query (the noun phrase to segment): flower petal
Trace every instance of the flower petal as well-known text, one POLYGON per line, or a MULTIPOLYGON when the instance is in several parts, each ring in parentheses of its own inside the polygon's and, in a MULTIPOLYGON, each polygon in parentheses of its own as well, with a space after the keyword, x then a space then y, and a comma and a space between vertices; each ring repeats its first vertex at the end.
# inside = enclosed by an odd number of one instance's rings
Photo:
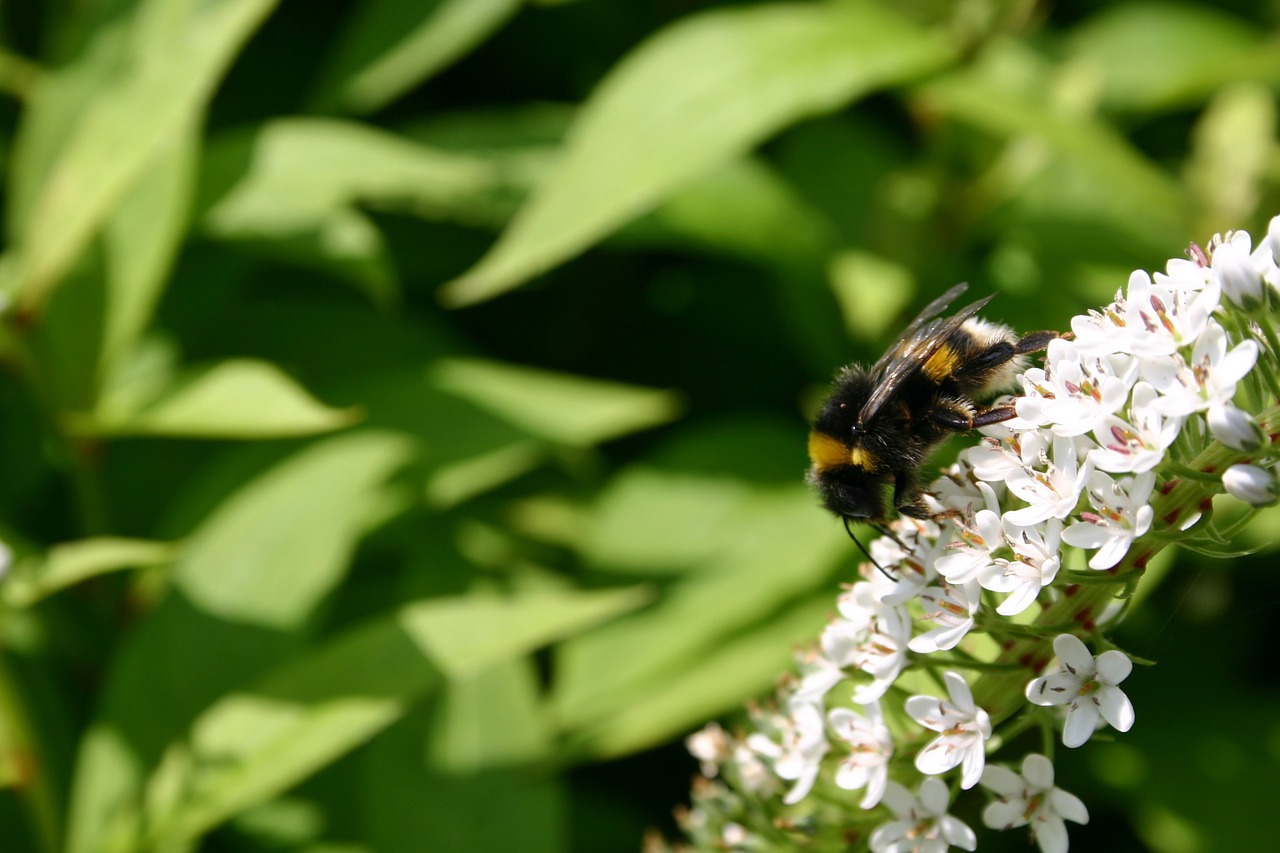
POLYGON ((951 815, 944 815, 939 822, 943 837, 949 844, 971 852, 977 849, 977 836, 969 826, 951 815))
POLYGON ((1067 853, 1069 846, 1068 834, 1063 820, 1054 814, 1042 812, 1037 818, 1033 827, 1036 841, 1042 853, 1067 853))
POLYGON ((1023 800, 1007 801, 998 800, 989 804, 983 812, 983 821, 986 826, 993 829, 1004 830, 1023 825, 1027 822, 1024 815, 1025 809, 1025 804, 1023 800))
POLYGON ((1099 714, 1099 708, 1094 702, 1086 700, 1073 705, 1068 713, 1063 732, 1063 744, 1070 748, 1076 748, 1087 742, 1094 732, 1099 714))
POLYGON ((1097 676, 1099 681, 1110 685, 1117 685, 1125 680, 1132 671, 1133 666, 1131 660, 1122 652, 1113 649, 1105 652, 1097 657, 1095 666, 1097 676))
POLYGON ((1035 753, 1026 755, 1021 766, 1022 774, 1030 785, 1041 790, 1049 790, 1053 788, 1054 776, 1053 764, 1046 756, 1035 753))
POLYGON ((1061 789, 1054 789, 1051 793, 1049 799, 1050 806, 1054 811, 1065 819, 1081 824, 1087 824, 1089 819, 1087 810, 1083 802, 1074 795, 1061 789))
POLYGON ((922 781, 918 794, 919 803, 926 812, 936 817, 945 814, 949 805, 949 792, 946 784, 937 779, 930 778, 922 781))
POLYGON ((974 787, 980 780, 985 762, 985 752, 981 739, 963 750, 961 788, 966 790, 974 787))
POLYGON ((944 773, 960 764, 965 759, 967 750, 956 748, 956 743, 953 737, 944 735, 936 738, 924 747, 917 755, 915 761, 915 766, 921 773, 931 776, 935 776, 944 773))
POLYGON ((1112 727, 1121 732, 1127 732, 1135 722, 1135 712, 1131 702, 1125 693, 1117 687, 1104 687, 1097 695, 1096 699, 1100 707, 1101 715, 1112 727))
POLYGON ((952 703, 962 712, 971 716, 975 710, 975 705, 970 687, 962 676, 952 671, 946 671, 943 675, 952 703))
POLYGON ((989 765, 984 770, 980 781, 983 786, 1002 798, 1008 798, 1020 794, 1024 788, 1023 779, 1016 773, 1002 765, 989 765))
POLYGON ((1056 656, 1065 668, 1073 672, 1091 675, 1094 671, 1094 659, 1083 642, 1077 637, 1071 634, 1059 634, 1055 639, 1053 644, 1056 656))

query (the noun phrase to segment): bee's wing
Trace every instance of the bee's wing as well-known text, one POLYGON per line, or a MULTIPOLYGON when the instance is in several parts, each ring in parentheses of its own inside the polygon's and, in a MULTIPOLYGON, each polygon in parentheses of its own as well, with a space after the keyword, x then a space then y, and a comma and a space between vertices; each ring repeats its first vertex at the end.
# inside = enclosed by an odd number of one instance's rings
POLYGON ((873 367, 872 375, 879 383, 860 411, 858 419, 861 424, 871 420, 878 411, 895 393, 905 380, 914 375, 945 342, 971 317, 984 307, 993 297, 987 296, 963 308, 945 321, 934 317, 967 287, 962 284, 952 288, 925 308, 899 340, 873 367))
POLYGON ((869 371, 872 376, 882 375, 909 345, 909 341, 928 323, 936 318, 961 294, 967 290, 967 283, 959 283, 925 306, 913 320, 899 335, 869 371))

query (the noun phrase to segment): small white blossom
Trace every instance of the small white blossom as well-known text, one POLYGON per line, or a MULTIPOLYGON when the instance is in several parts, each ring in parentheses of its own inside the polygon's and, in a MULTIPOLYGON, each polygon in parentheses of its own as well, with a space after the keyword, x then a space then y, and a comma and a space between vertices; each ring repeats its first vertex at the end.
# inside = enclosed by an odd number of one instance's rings
POLYGON ((703 775, 712 779, 718 774, 720 766, 732 756, 733 747, 731 739, 724 729, 715 722, 711 722, 702 729, 688 736, 685 741, 686 748, 700 763, 700 769, 703 775))
POLYGON ((1095 730, 1099 717, 1121 732, 1129 731, 1135 720, 1134 710, 1128 698, 1118 686, 1132 672, 1132 664, 1128 657, 1118 650, 1110 650, 1094 658, 1080 639, 1070 634, 1061 634, 1054 641, 1054 651, 1063 669, 1027 683, 1026 698, 1034 704, 1044 706, 1068 705, 1068 711, 1063 733, 1063 745, 1074 748, 1086 742, 1095 730))
POLYGON ((1104 571, 1117 565, 1127 552, 1134 539, 1146 533, 1151 527, 1154 512, 1148 501, 1154 488, 1155 476, 1152 471, 1116 482, 1104 472, 1094 472, 1090 479, 1088 494, 1096 512, 1081 512, 1082 521, 1072 525, 1062 532, 1062 540, 1076 547, 1098 551, 1089 559, 1089 567, 1104 571))
POLYGON ((985 742, 991 735, 991 724, 987 712, 975 705, 970 688, 963 678, 955 672, 947 671, 944 675, 951 702, 926 695, 916 695, 908 698, 905 706, 907 713, 923 727, 941 733, 917 754, 915 764, 918 770, 927 775, 937 775, 962 764, 962 788, 969 789, 979 781, 985 761, 985 742))
POLYGON ((873 582, 859 582, 836 600, 840 617, 832 621, 821 635, 822 656, 837 670, 834 677, 829 672, 824 676, 831 686, 843 676, 843 670, 851 668, 871 676, 871 681, 859 680, 854 688, 853 700, 862 705, 878 700, 896 679, 906 663, 907 645, 911 638, 911 621, 904 606, 887 603, 877 597, 876 586, 873 582))
POLYGON ((1163 396, 1152 404, 1165 415, 1187 415, 1229 403, 1235 394, 1237 384, 1255 365, 1259 347, 1253 339, 1244 341, 1228 351, 1226 331, 1219 325, 1211 324, 1197 341, 1189 363, 1177 355, 1143 362, 1142 374, 1163 396))
POLYGON ((983 772, 981 784, 997 796, 983 812, 983 823, 990 828, 1003 830, 1028 825, 1042 853, 1067 853, 1069 846, 1064 819, 1083 824, 1088 822, 1088 813, 1082 801, 1074 795, 1054 786, 1054 771, 1052 763, 1044 755, 1030 754, 1023 759, 1021 775, 1001 766, 988 766, 983 772))
POLYGON ((870 836, 869 845, 872 853, 944 853, 952 846, 971 851, 976 850, 977 838, 971 828, 961 821, 947 813, 949 802, 947 787, 939 780, 930 778, 921 781, 918 797, 896 782, 888 782, 883 801, 894 815, 894 820, 877 828, 870 836))
POLYGON ((1085 482, 1092 471, 1093 463, 1088 460, 1080 467, 1074 439, 1057 435, 1053 442, 1053 459, 1043 456, 1040 463, 1047 467, 1044 472, 1028 466, 1012 473, 1006 480, 1010 492, 1027 503, 1026 507, 1008 512, 1004 516, 1017 525, 1037 524, 1050 518, 1065 518, 1075 509, 1085 482))
POLYGON ((1213 248, 1212 267, 1221 280, 1224 296, 1234 305, 1247 313, 1266 307, 1269 290, 1250 252, 1251 241, 1247 232, 1233 232, 1225 241, 1213 248))
POLYGON ((836 786, 846 790, 866 789, 859 805, 864 809, 871 809, 881 801, 888 778, 888 764, 894 752, 892 735, 886 725, 878 702, 861 706, 863 713, 859 714, 848 708, 836 708, 829 712, 828 721, 835 735, 847 744, 850 750, 849 755, 840 761, 835 778, 836 786))
POLYGON ((809 702, 797 701, 790 703, 790 714, 776 722, 779 738, 776 742, 763 734, 753 734, 748 739, 748 745, 760 755, 773 761, 773 771, 780 778, 795 783, 784 799, 785 804, 796 804, 808 794, 816 780, 821 760, 831 747, 825 735, 822 707, 809 702))
POLYGON ((1237 499, 1256 507, 1269 506, 1275 503, 1280 495, 1280 487, 1274 472, 1252 464, 1237 464, 1229 467, 1223 474, 1223 485, 1226 492, 1237 499))
POLYGON ((1163 460, 1168 448, 1176 438, 1185 420, 1184 416, 1165 416, 1153 404, 1159 398, 1155 388, 1145 381, 1139 381, 1133 387, 1128 421, 1112 416, 1103 419, 1094 433, 1099 446, 1090 451, 1089 457, 1097 469, 1113 473, 1140 473, 1152 470, 1163 460))
POLYGON ((996 609, 1000 615, 1010 616, 1020 613, 1034 602, 1042 589, 1053 582, 1061 565, 1059 549, 1063 524, 1061 520, 1051 519, 1039 526, 1022 526, 1014 524, 1006 519, 1004 523, 1005 535, 1013 548, 1014 560, 1001 559, 980 574, 979 583, 984 589, 1010 594, 996 609))
POLYGON ((938 627, 911 639, 909 645, 910 650, 923 654, 954 648, 973 626, 981 597, 980 587, 975 580, 960 584, 945 583, 928 588, 920 593, 919 600, 925 609, 922 620, 935 622, 938 627))

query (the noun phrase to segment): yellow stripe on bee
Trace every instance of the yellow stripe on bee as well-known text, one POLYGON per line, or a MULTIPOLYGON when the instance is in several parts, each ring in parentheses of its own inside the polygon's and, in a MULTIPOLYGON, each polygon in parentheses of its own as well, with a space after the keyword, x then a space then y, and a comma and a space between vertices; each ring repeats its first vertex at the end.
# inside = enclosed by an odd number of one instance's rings
POLYGON ((960 363, 961 354, 949 344, 943 344, 923 365, 921 369, 924 374, 935 383, 939 383, 953 374, 960 363))
POLYGON ((849 464, 849 449, 844 443, 833 437, 817 431, 812 431, 809 437, 808 448, 810 460, 819 471, 831 470, 849 464))
POLYGON ((849 463, 853 466, 866 469, 870 469, 874 466, 875 458, 873 454, 864 448, 858 447, 853 447, 849 453, 849 463))
POLYGON ((810 460, 819 471, 826 471, 846 466, 852 466, 867 469, 873 468, 875 464, 875 455, 861 447, 851 447, 833 437, 823 433, 815 431, 810 433, 808 447, 810 460))

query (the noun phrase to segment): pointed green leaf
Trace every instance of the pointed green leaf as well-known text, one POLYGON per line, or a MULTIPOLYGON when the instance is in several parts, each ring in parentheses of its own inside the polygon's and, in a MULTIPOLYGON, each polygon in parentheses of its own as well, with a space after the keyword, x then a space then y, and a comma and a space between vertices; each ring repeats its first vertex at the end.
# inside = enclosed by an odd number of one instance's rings
POLYGON ((387 477, 407 461, 413 448, 404 438, 388 433, 358 432, 316 444, 281 463, 232 496, 193 535, 175 576, 178 585, 198 607, 227 619, 284 629, 299 627, 319 601, 340 579, 365 520, 362 514, 380 492, 387 477))
POLYGON ((512 655, 514 650, 531 650, 641 606, 651 598, 650 592, 641 586, 623 589, 590 592, 556 591, 532 593, 513 598, 474 596, 462 599, 432 600, 409 606, 402 613, 401 622, 425 654, 451 677, 469 677, 512 655))
POLYGON ((100 537, 56 545, 41 559, 30 559, 20 562, 3 586, 4 598, 14 606, 25 607, 61 590, 101 574, 128 569, 162 565, 174 560, 179 547, 168 543, 113 537, 100 537))
POLYGON ((782 4, 710 12, 684 19, 656 35, 623 60, 593 94, 576 122, 563 160, 479 264, 441 293, 451 305, 491 298, 589 246, 718 163, 743 152, 786 125, 802 117, 832 110, 875 88, 905 81, 940 66, 950 57, 945 42, 889 12, 867 4, 782 4))
POLYGON ((667 422, 676 416, 678 409, 677 397, 669 392, 580 377, 498 362, 458 358, 437 361, 430 370, 430 380, 434 386, 474 404, 533 434, 555 441, 578 446, 592 445, 629 433, 667 422))
POLYGON ((27 309, 37 308, 103 225, 119 201, 173 142, 199 121, 200 114, 230 62, 275 4, 274 0, 210 0, 196 4, 174 0, 144 0, 112 26, 102 27, 74 64, 54 74, 34 92, 35 99, 51 98, 56 119, 26 135, 21 145, 25 155, 14 162, 19 171, 33 163, 44 181, 23 200, 16 201, 23 227, 14 250, 5 258, 3 287, 17 290, 19 303, 27 309), (36 148, 55 150, 53 156, 36 148))
POLYGON ((123 410, 109 397, 104 399, 100 413, 83 426, 104 435, 142 435, 242 439, 258 439, 308 435, 348 426, 358 420, 358 411, 332 409, 318 401, 274 365, 256 360, 236 359, 222 362, 183 378, 162 392, 157 399, 135 411, 123 410))
POLYGON ((369 0, 357 7, 355 20, 342 29, 335 67, 328 75, 331 79, 320 99, 322 107, 334 106, 347 112, 366 113, 378 110, 460 58, 504 24, 519 8, 523 0, 438 0, 432 3, 404 3, 399 0, 369 0))

